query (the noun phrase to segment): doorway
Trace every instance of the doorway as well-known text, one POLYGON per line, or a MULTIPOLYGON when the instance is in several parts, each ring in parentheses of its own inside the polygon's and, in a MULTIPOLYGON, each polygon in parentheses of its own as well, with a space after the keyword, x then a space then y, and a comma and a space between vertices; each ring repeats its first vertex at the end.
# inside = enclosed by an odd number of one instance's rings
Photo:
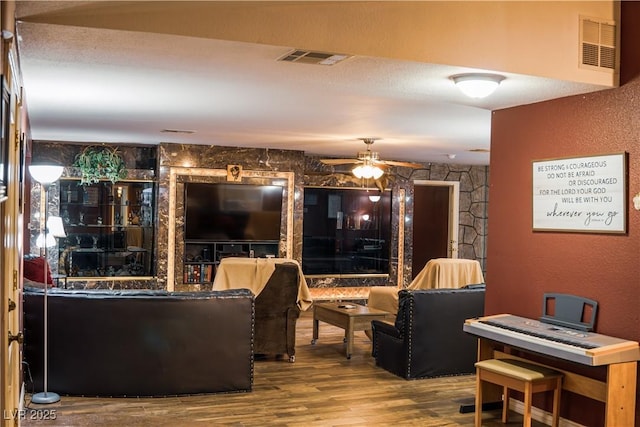
POLYGON ((414 184, 414 197, 412 271, 412 280, 419 273, 430 259, 439 258, 457 258, 459 212, 459 182, 416 180, 414 184))

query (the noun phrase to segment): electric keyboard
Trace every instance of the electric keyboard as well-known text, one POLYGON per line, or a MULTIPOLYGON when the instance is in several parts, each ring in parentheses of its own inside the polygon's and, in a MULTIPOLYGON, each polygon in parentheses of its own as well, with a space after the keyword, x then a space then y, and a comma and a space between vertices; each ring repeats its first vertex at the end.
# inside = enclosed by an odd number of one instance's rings
POLYGON ((509 314, 503 314, 473 319, 468 319, 463 326, 464 331, 474 335, 511 346, 553 357, 592 366, 596 366, 640 360, 640 347, 638 342, 631 341, 599 334, 563 327, 509 314))

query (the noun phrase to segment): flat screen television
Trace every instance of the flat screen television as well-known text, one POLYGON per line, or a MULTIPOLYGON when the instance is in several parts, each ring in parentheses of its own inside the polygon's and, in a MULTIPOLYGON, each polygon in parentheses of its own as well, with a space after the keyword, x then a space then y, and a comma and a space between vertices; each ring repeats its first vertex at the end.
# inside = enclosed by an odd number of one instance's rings
POLYGON ((218 183, 194 183, 190 182, 185 184, 185 240, 215 241, 267 241, 280 239, 282 203, 283 199, 283 186, 218 183))

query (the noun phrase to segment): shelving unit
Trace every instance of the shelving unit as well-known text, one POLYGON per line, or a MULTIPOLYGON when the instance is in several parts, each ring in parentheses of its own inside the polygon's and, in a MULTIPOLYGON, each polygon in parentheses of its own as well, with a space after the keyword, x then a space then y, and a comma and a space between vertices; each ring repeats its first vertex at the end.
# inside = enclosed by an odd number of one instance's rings
POLYGON ((188 284, 200 284, 213 282, 217 266, 222 258, 229 257, 277 257, 279 252, 279 241, 213 241, 187 240, 185 243, 185 256, 183 266, 183 283, 188 284))
POLYGON ((106 181, 90 185, 81 185, 79 179, 65 178, 60 180, 60 212, 67 237, 59 240, 59 271, 71 277, 153 276, 153 264, 152 260, 154 240, 154 200, 155 184, 151 181, 120 181, 113 183, 106 181))

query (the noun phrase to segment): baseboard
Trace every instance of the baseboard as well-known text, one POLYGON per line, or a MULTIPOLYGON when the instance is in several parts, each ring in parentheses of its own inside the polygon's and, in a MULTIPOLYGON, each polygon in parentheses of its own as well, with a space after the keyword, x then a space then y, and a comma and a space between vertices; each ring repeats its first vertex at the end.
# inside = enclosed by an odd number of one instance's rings
MULTIPOLYGON (((532 419, 547 425, 552 425, 552 414, 536 407, 532 407, 531 414, 532 412, 532 419)), ((516 399, 510 398, 509 401, 509 409, 517 413, 522 414, 524 413, 524 403, 516 399)), ((559 427, 588 427, 578 423, 565 419, 561 417, 559 421, 559 427)))
MULTIPOLYGON (((475 413, 475 398, 470 398, 460 402, 462 403, 459 408, 459 412, 463 414, 468 413, 475 413)), ((502 409, 502 401, 498 401, 496 402, 487 402, 483 403, 482 407, 482 411, 490 411, 495 410, 502 409)))

